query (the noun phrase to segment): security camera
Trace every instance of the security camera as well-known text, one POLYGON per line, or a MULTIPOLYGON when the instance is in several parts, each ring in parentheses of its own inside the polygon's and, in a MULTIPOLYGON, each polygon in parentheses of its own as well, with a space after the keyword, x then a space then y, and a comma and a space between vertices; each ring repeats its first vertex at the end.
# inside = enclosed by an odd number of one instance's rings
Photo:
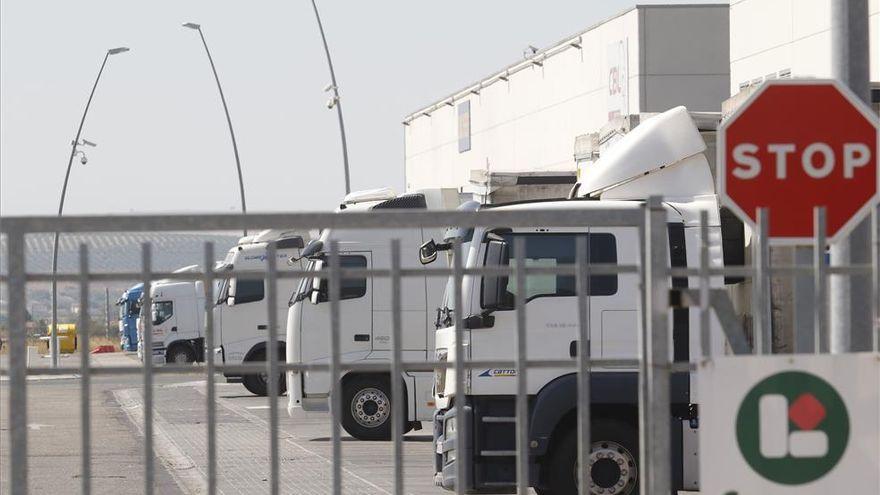
POLYGON ((82 165, 86 165, 88 161, 88 160, 85 154, 83 154, 80 160, 80 161, 82 165))
POLYGON ((333 109, 336 105, 338 101, 338 97, 333 96, 327 100, 326 105, 328 109, 333 109))

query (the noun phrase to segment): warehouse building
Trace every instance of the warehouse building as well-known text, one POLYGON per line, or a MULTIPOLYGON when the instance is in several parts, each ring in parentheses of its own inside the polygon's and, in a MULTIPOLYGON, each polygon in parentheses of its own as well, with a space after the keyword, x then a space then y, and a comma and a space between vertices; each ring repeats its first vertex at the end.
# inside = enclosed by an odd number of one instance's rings
POLYGON ((564 196, 577 178, 573 151, 576 136, 595 131, 616 117, 662 111, 681 104, 693 111, 719 112, 730 91, 728 17, 729 5, 640 5, 542 50, 528 49, 522 59, 405 117, 405 177, 407 190, 452 187, 485 202, 501 202, 515 199, 564 196))
MULTIPOLYGON (((830 78, 832 74, 831 0, 734 0, 730 6, 730 94, 734 95, 743 89, 758 85, 767 79, 786 78, 830 78)), ((870 81, 880 82, 880 0, 868 0, 870 65, 870 81)))

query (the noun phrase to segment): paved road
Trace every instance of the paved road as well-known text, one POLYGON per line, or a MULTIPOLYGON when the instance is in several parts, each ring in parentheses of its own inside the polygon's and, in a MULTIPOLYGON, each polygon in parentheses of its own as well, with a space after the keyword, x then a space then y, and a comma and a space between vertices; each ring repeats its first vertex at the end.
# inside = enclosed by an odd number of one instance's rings
MULTIPOLYGON (((206 382, 197 375, 157 376, 154 392, 156 493, 202 493, 206 485, 206 382)), ((30 489, 32 493, 77 493, 80 480, 79 380, 72 371, 72 376, 60 379, 28 381, 30 489)), ((144 409, 140 375, 120 377, 93 377, 93 487, 95 493, 140 493, 143 489, 142 419, 144 409)), ((223 383, 220 378, 217 387, 217 486, 220 493, 267 493, 269 473, 268 399, 250 396, 241 385, 223 383)), ((326 413, 293 420, 286 415, 286 396, 279 399, 279 447, 282 493, 301 494, 329 494, 332 461, 329 417, 326 413)), ((391 494, 393 457, 391 442, 362 442, 343 436, 343 492, 355 494, 391 494)), ((430 429, 408 433, 404 447, 405 492, 416 494, 439 494, 447 493, 433 486, 430 429)), ((8 435, 8 382, 0 383, 0 437, 8 435)), ((8 493, 9 444, 5 440, 0 448, 0 493, 8 493)), ((133 359, 122 354, 95 356, 96 365, 134 364, 133 359)), ((76 367, 78 359, 72 356, 63 364, 76 367)))

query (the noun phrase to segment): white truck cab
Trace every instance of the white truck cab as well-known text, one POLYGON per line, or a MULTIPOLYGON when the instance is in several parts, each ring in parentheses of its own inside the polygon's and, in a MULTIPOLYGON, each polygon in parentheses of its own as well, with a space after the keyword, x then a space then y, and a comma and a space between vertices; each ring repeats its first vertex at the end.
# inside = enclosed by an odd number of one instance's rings
MULTIPOLYGON (((705 145, 685 108, 679 107, 653 117, 624 137, 581 176, 571 199, 493 206, 503 210, 642 209, 647 196, 664 195, 667 217, 670 266, 697 266, 699 262, 699 211, 708 211, 710 265, 723 265, 721 221, 712 178, 704 153, 705 145)), ((514 493, 516 488, 515 425, 516 369, 471 369, 464 378, 465 390, 456 390, 453 367, 444 372, 438 371, 435 386, 437 410, 434 425, 436 484, 454 490, 457 469, 466 469, 466 493, 514 493)), ((529 484, 542 494, 565 495, 577 493, 577 377, 571 368, 530 368, 527 374, 529 450, 529 484)), ((596 493, 622 495, 639 492, 638 369, 594 367, 591 376, 591 449, 589 473, 596 493)), ((514 238, 524 238, 526 266, 552 266, 575 263, 577 238, 587 238, 591 263, 640 265, 643 253, 637 226, 599 227, 588 225, 562 228, 547 224, 515 229, 500 225, 475 229, 463 263, 466 268, 506 265, 514 259, 514 238)), ((515 278, 469 275, 462 278, 462 308, 444 307, 446 313, 460 311, 464 324, 462 334, 469 360, 512 360, 515 355, 516 314, 514 306, 515 278)), ((579 337, 575 280, 571 275, 528 275, 526 282, 527 360, 559 360, 576 356, 579 337)), ((635 273, 590 276, 590 357, 638 359, 641 312, 640 280, 635 273)), ((671 393, 673 424, 673 486, 678 489, 696 489, 697 404, 695 376, 689 373, 673 373, 671 393)), ((684 308, 671 311, 671 360, 693 361, 699 349, 698 315, 684 308)), ((447 318, 436 332, 437 360, 455 362, 455 319, 447 318)), ((712 353, 723 353, 724 336, 714 315, 711 320, 712 353)), ((673 277, 672 288, 696 286, 698 280, 673 277)), ((712 277, 711 288, 723 287, 723 277, 712 277)))
MULTIPOLYGON (((268 336, 268 312, 265 281, 264 277, 255 276, 226 278, 220 285, 213 311, 215 334, 215 360, 227 364, 240 364, 244 362, 265 361, 268 336)), ((290 258, 297 259, 309 235, 297 230, 266 230, 254 235, 241 238, 238 245, 229 250, 223 262, 219 264, 217 270, 244 270, 265 271, 268 262, 274 262, 279 272, 301 269, 301 262, 289 262, 290 258), (275 260, 267 260, 267 249, 270 243, 274 244, 276 251, 275 260)), ((278 306, 271 311, 276 311, 278 322, 286 322, 287 299, 297 286, 300 279, 279 277, 276 281, 278 306)), ((253 394, 265 396, 268 392, 268 383, 266 374, 243 375, 224 373, 229 382, 240 382, 253 394)), ((281 328, 278 333, 278 357, 285 357, 285 332, 281 328)), ((278 394, 282 394, 286 389, 282 374, 280 378, 278 394)))
MULTIPOLYGON (((186 281, 166 279, 157 281, 150 287, 151 305, 149 315, 152 319, 152 361, 154 365, 169 363, 183 364, 204 361, 204 320, 205 294, 203 281, 186 281)), ((199 265, 192 265, 175 270, 175 273, 199 272, 199 265)), ((139 347, 143 347, 143 335, 139 332, 139 347)), ((140 354, 144 360, 146 353, 142 350, 140 354)))
MULTIPOLYGON (((328 262, 329 242, 338 241, 341 267, 373 269, 389 269, 391 260, 389 239, 399 239, 401 243, 401 268, 406 269, 423 269, 416 255, 420 245, 442 231, 414 228, 378 230, 324 229, 319 239, 306 248, 308 269, 316 275, 304 279, 291 299, 287 322, 287 358, 289 362, 326 363, 330 361, 330 306, 327 295, 327 277, 320 274, 328 262)), ((389 373, 343 372, 339 386, 331 384, 330 373, 324 371, 288 372, 289 411, 294 417, 302 411, 328 411, 330 393, 342 393, 342 427, 357 439, 390 439, 391 425, 391 378, 389 373)), ((388 277, 342 279, 340 308, 341 326, 340 342, 342 360, 346 362, 369 361, 390 362, 392 325, 391 281, 388 277)), ((447 280, 441 277, 409 276, 401 278, 402 355, 405 361, 430 360, 434 354, 435 309, 447 280)), ((353 193, 347 196, 337 212, 342 215, 352 211, 413 208, 425 210, 436 195, 417 193, 397 196, 388 189, 353 193)), ((402 377, 407 407, 405 430, 421 428, 421 421, 429 421, 433 418, 434 402, 431 390, 433 374, 429 372, 405 372, 402 377)), ((449 207, 458 203, 457 191, 441 190, 439 201, 449 207)))

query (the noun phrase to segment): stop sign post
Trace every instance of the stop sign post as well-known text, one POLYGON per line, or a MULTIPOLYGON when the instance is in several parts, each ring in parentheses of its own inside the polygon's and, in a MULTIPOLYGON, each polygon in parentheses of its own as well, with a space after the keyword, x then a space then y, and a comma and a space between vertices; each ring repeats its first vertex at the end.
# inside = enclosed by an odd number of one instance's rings
POLYGON ((878 117, 844 86, 833 80, 777 80, 767 82, 718 128, 718 192, 723 204, 735 211, 742 220, 755 227, 758 208, 767 208, 770 218, 769 237, 772 244, 811 244, 813 235, 813 211, 815 207, 826 207, 827 235, 831 244, 845 237, 870 210, 880 197, 880 174, 878 170, 878 117))

